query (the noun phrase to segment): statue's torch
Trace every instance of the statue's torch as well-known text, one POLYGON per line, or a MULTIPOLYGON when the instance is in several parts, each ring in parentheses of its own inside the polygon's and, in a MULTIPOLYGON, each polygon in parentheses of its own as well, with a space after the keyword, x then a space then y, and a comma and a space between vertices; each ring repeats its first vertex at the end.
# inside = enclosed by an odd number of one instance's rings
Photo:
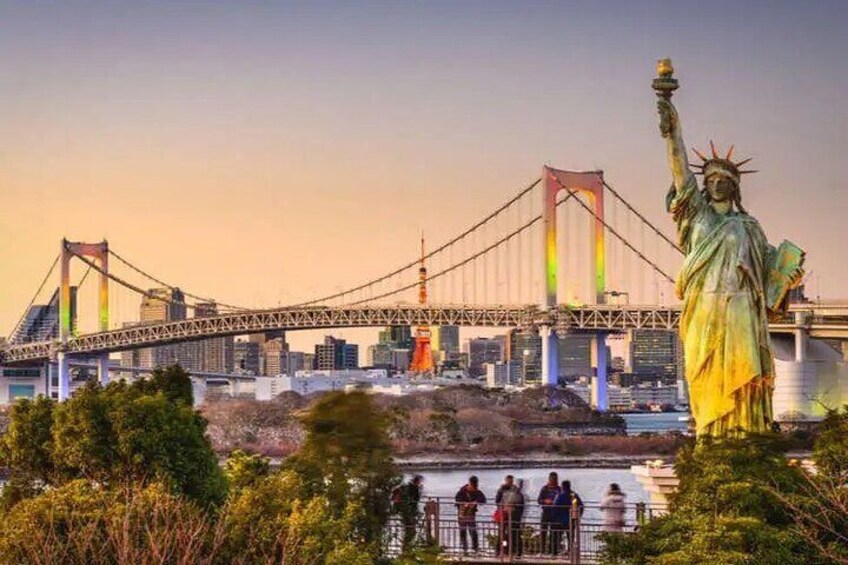
POLYGON ((662 136, 667 138, 670 134, 673 128, 673 119, 672 114, 675 112, 670 101, 673 93, 679 86, 678 82, 673 76, 674 70, 670 58, 664 58, 657 61, 657 70, 658 76, 653 81, 652 86, 656 93, 659 99, 658 105, 660 112, 660 129, 662 136))
POLYGON ((659 98, 666 100, 670 100, 672 94, 679 86, 678 81, 673 76, 674 69, 670 58, 664 58, 657 61, 657 72, 658 76, 653 81, 652 86, 659 98))

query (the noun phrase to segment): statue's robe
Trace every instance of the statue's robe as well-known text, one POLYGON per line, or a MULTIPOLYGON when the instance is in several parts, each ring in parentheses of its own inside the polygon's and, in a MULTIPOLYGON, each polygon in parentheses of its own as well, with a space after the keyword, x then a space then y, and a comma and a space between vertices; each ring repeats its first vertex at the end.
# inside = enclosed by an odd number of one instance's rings
POLYGON ((724 215, 716 212, 698 187, 694 176, 690 176, 684 188, 668 192, 667 205, 677 225, 680 245, 687 255, 676 282, 676 293, 683 302, 680 323, 680 333, 685 353, 685 373, 689 388, 690 404, 698 435, 723 435, 740 432, 761 432, 769 429, 772 421, 771 399, 774 386, 774 364, 770 346, 765 292, 769 265, 774 252, 758 222, 748 214, 732 211, 724 215))

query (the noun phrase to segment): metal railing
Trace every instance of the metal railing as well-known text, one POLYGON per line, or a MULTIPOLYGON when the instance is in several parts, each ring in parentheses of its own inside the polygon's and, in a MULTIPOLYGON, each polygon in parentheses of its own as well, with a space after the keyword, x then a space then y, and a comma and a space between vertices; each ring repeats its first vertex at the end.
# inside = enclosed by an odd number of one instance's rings
POLYGON ((603 548, 602 533, 613 532, 628 534, 634 532, 640 524, 664 512, 665 508, 641 503, 625 505, 623 520, 613 523, 599 502, 578 503, 576 499, 569 507, 543 506, 529 502, 517 508, 491 503, 479 504, 476 512, 459 515, 457 502, 448 498, 430 498, 422 504, 415 516, 395 514, 390 521, 388 530, 387 549, 389 555, 396 556, 413 547, 436 547, 444 558, 461 562, 516 562, 584 564, 595 563, 603 548))

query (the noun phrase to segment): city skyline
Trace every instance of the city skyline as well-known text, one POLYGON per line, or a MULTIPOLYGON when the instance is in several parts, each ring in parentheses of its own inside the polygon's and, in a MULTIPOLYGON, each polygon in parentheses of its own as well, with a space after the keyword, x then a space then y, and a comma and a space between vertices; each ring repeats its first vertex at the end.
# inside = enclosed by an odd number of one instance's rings
MULTIPOLYGON (((732 7, 734 19, 724 18, 720 2, 709 14, 693 11, 694 6, 615 3, 615 11, 588 6, 486 4, 407 6, 362 5, 357 9, 331 3, 243 12, 222 5, 205 11, 154 3, 141 10, 94 5, 78 10, 7 4, 0 8, 0 60, 7 71, 0 85, 0 117, 9 126, 0 141, 4 171, 0 203, 5 215, 0 259, 9 273, 0 300, 0 328, 12 328, 63 236, 84 241, 106 237, 129 256, 206 295, 247 306, 272 306, 306 299, 352 285, 413 257, 422 227, 436 246, 537 177, 543 163, 574 169, 600 168, 653 221, 673 232, 662 202, 668 181, 650 85, 656 57, 672 56, 683 88, 678 96, 689 141, 702 148, 710 138, 754 158, 759 174, 747 177, 742 187, 746 207, 755 212, 772 238, 795 240, 808 251, 809 294, 841 299, 848 270, 841 247, 848 201, 839 169, 848 126, 841 99, 848 88, 844 4, 823 2, 814 9, 772 2, 732 7), (311 260, 317 256, 333 258, 329 265, 311 260)), ((374 330, 339 332, 346 340, 373 342, 374 330)))

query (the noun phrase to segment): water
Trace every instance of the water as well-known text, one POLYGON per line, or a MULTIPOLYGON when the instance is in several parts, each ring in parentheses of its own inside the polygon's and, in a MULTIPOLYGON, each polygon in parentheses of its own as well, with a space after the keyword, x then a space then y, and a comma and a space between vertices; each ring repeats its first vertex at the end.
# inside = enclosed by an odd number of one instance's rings
POLYGON ((436 470, 419 473, 424 476, 424 496, 453 498, 459 488, 467 482, 468 477, 472 474, 478 476, 480 488, 487 498, 493 499, 498 488, 503 481, 504 476, 510 474, 518 478, 524 479, 524 494, 531 494, 534 501, 540 489, 547 481, 550 471, 557 471, 560 480, 570 480, 574 491, 578 493, 585 501, 601 501, 610 483, 616 482, 628 496, 628 503, 648 502, 648 495, 628 469, 587 468, 571 469, 558 469, 554 467, 516 469, 486 469, 475 471, 464 469, 460 471, 436 470))
POLYGON ((625 420, 627 424, 627 431, 628 435, 635 435, 646 432, 659 433, 670 431, 677 431, 685 433, 688 425, 687 421, 690 416, 689 412, 668 412, 666 413, 626 413, 621 415, 625 420), (685 418, 682 422, 679 418, 685 418))
MULTIPOLYGON (((537 468, 468 470, 456 471, 440 470, 420 472, 424 479, 422 499, 433 497, 453 499, 458 489, 467 482, 468 477, 473 474, 479 478, 479 487, 486 497, 488 502, 492 503, 504 476, 509 474, 524 480, 524 492, 529 504, 526 515, 528 520, 536 519, 538 512, 535 502, 541 487, 547 482, 548 474, 552 471, 557 471, 560 480, 570 480, 574 491, 579 494, 587 505, 585 517, 589 520, 600 520, 600 511, 594 506, 601 501, 611 483, 618 483, 624 493, 629 507, 628 520, 632 520, 635 512, 633 506, 639 502, 649 502, 649 495, 637 481, 629 469, 585 468, 577 469, 558 469, 554 467, 537 468)), ((494 507, 488 505, 480 517, 488 519, 494 507)))

